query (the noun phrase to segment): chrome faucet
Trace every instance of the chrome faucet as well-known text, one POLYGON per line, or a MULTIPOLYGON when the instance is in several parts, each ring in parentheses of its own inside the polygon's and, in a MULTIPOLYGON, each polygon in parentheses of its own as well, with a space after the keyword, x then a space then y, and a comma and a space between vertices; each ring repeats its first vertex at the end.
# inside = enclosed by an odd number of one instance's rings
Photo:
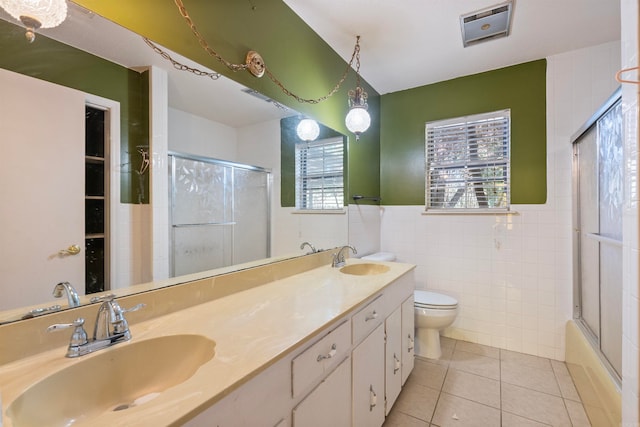
POLYGON ((345 265, 345 257, 343 253, 346 249, 351 249, 353 253, 353 254, 357 254, 356 248, 350 245, 346 245, 341 247, 338 251, 338 252, 333 254, 332 267, 341 267, 345 265))
POLYGON ((76 319, 74 322, 66 324, 55 324, 48 327, 47 331, 51 332, 58 330, 70 328, 74 328, 67 351, 66 356, 71 358, 82 356, 118 343, 130 340, 131 336, 128 323, 124 315, 127 312, 136 311, 145 306, 145 304, 140 304, 128 309, 122 309, 113 296, 111 296, 101 304, 98 310, 94 331, 92 339, 88 339, 84 326, 85 320, 81 318, 76 319))
POLYGON ((316 253, 317 251, 315 247, 311 244, 310 243, 305 241, 300 246, 301 251, 305 246, 309 246, 309 247, 311 250, 311 252, 306 253, 309 254, 316 253))
POLYGON ((80 301, 79 296, 77 292, 73 286, 68 282, 60 282, 54 287, 53 294, 54 298, 61 298, 65 292, 67 295, 69 307, 77 307, 80 305, 80 301))

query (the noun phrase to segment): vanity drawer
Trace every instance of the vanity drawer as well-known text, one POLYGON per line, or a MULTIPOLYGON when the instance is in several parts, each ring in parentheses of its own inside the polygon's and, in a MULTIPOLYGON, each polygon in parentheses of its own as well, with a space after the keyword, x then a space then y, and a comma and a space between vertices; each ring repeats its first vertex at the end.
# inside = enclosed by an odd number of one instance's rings
POLYGON ((356 344, 360 342, 384 320, 384 300, 383 295, 380 295, 352 317, 353 339, 353 344, 356 344))
POLYGON ((313 383, 321 378, 324 374, 329 372, 349 353, 351 345, 351 323, 349 318, 321 339, 292 360, 292 395, 295 397, 307 389, 313 383))

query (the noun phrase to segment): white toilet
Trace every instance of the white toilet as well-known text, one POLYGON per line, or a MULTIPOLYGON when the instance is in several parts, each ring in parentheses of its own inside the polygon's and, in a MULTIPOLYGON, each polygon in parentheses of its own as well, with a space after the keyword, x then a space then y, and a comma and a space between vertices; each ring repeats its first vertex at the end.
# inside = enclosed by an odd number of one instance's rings
POLYGON ((458 301, 454 298, 450 296, 434 292, 421 290, 414 290, 414 297, 416 338, 415 345, 415 354, 419 356, 431 359, 437 359, 441 357, 440 335, 440 331, 453 323, 457 315, 458 309, 458 301))
MULTIPOLYGON (((458 301, 454 298, 450 296, 430 291, 418 290, 414 290, 414 297, 415 325, 416 330, 415 335, 415 355, 432 359, 437 359, 441 357, 440 335, 440 331, 449 326, 453 323, 457 315, 458 309, 458 301)), ((364 260, 390 262, 397 260, 395 254, 387 252, 378 252, 370 255, 364 256, 360 259, 364 260)))

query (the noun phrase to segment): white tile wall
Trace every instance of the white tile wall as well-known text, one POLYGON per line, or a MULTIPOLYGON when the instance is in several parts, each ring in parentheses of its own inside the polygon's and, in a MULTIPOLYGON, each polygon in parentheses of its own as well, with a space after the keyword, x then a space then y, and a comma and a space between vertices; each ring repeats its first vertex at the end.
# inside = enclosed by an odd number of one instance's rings
POLYGON ((381 208, 376 205, 361 205, 353 203, 348 206, 348 242, 355 247, 358 252, 357 256, 359 257, 380 251, 380 238, 381 208))
POLYGON ((397 253, 398 260, 416 264, 416 287, 438 290, 458 298, 460 305, 459 315, 454 325, 444 333, 451 337, 564 361, 564 324, 572 315, 571 173, 572 156, 570 137, 615 90, 616 83, 613 77, 619 66, 619 42, 613 42, 548 58, 547 75, 547 202, 542 205, 513 205, 518 215, 501 216, 421 215, 423 206, 385 206, 381 223, 381 250, 397 253))
MULTIPOLYGON (((623 221, 623 342, 622 395, 622 417, 624 426, 636 426, 640 424, 639 366, 640 362, 639 340, 640 328, 639 310, 640 306, 638 264, 639 255, 638 232, 638 120, 638 85, 630 84, 623 84, 623 103, 625 151, 625 201, 623 221)), ((622 27, 621 48, 621 68, 628 68, 638 66, 639 60, 639 9, 637 0, 621 0, 622 27)), ((639 76, 636 72, 623 74, 623 78, 637 80, 639 76)))

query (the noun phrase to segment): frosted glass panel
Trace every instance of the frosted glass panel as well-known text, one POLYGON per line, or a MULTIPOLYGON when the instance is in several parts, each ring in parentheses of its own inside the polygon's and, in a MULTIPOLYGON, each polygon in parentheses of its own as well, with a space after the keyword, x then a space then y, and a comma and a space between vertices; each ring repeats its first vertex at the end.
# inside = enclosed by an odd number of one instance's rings
POLYGON ((173 228, 173 241, 174 275, 182 275, 230 265, 232 255, 231 251, 232 229, 232 225, 212 225, 210 226, 202 226, 173 228))
POLYGON ((599 256, 599 242, 590 236, 599 232, 598 203, 598 156, 596 134, 595 127, 583 138, 578 147, 579 159, 579 199, 580 233, 581 301, 582 305, 581 309, 582 317, 595 336, 599 337, 600 331, 599 325, 600 319, 599 256))
POLYGON ((599 281, 600 277, 600 264, 599 241, 586 237, 583 241, 581 247, 581 287, 582 317, 597 338, 600 334, 600 285, 599 281))
POLYGON ((623 195, 623 156, 621 103, 617 105, 598 121, 598 141, 600 162, 599 169, 600 184, 599 188, 600 204, 600 235, 622 241, 622 217, 623 195))
POLYGON ((578 147, 579 165, 579 205, 580 227, 583 236, 587 233, 599 233, 598 202, 598 155, 596 135, 595 129, 592 129, 581 141, 578 147))
POLYGON ((269 220, 268 177, 267 173, 249 170, 234 169, 234 217, 236 224, 234 236, 234 262, 239 263, 264 258, 269 255, 269 220))
POLYGON ((601 259, 601 319, 601 350, 620 376, 622 372, 622 258, 622 247, 609 245, 602 242, 600 255, 601 259))
POLYGON ((174 165, 173 175, 172 214, 172 223, 177 224, 222 223, 230 221, 231 207, 230 181, 227 177, 229 168, 224 166, 195 160, 173 157, 174 165))

